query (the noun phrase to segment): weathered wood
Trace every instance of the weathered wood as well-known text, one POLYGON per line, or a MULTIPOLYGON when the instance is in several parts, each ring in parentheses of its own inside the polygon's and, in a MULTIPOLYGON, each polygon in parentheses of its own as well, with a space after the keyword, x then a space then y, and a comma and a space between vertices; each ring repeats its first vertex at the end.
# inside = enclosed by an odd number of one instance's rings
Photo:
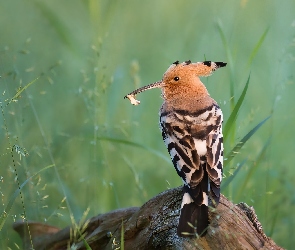
POLYGON ((210 249, 214 250, 219 249, 229 250, 238 249, 283 249, 278 246, 269 238, 265 235, 253 209, 244 203, 234 205, 222 195, 219 206, 209 213, 211 223, 205 237, 199 238, 197 237, 185 238, 177 236, 176 231, 179 215, 179 210, 182 197, 182 188, 177 188, 168 190, 158 195, 147 202, 140 208, 134 207, 112 211, 92 218, 87 222, 78 228, 68 227, 61 230, 44 224, 33 222, 17 222, 12 225, 22 238, 24 245, 24 249, 31 249, 33 244, 33 249, 67 249, 67 247, 75 245, 77 249, 85 249, 84 238, 92 249, 119 249, 121 237, 121 227, 123 221, 124 239, 124 249, 203 249, 201 250, 210 249), (30 229, 31 241, 28 232, 28 226, 30 229))

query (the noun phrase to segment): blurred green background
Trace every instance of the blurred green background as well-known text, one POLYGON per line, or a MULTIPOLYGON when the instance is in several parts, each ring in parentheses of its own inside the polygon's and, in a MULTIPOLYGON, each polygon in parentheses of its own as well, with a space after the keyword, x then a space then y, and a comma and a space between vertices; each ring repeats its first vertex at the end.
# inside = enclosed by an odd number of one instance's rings
POLYGON ((159 90, 148 91, 138 97, 142 104, 134 107, 122 97, 136 88, 159 80, 170 64, 177 60, 203 61, 207 60, 228 62, 228 66, 208 78, 202 78, 211 95, 221 106, 226 122, 250 75, 249 88, 239 113, 225 142, 225 156, 253 128, 266 117, 271 116, 224 168, 225 180, 234 174, 233 180, 221 192, 236 203, 243 201, 254 207, 266 233, 282 246, 291 250, 294 244, 295 212, 294 128, 295 124, 294 100, 295 88, 295 0, 277 1, 273 0, 183 1, 144 1, 54 0, 50 1, 32 0, 0 0, 0 73, 1 114, 0 176, 1 214, 0 249, 17 249, 21 244, 19 237, 12 229, 12 223, 25 217, 29 220, 45 222, 62 228, 72 223, 73 218, 77 221, 86 213, 88 218, 120 207, 139 206, 163 190, 181 185, 181 181, 175 172, 160 134, 158 123, 158 110, 162 102, 159 90), (24 182, 21 194, 15 198, 15 193, 24 182))

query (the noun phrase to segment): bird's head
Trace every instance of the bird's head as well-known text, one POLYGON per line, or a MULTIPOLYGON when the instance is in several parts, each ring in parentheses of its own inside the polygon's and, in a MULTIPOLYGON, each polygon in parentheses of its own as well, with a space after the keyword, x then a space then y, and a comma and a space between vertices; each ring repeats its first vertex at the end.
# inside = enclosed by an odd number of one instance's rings
POLYGON ((203 77, 211 75, 213 71, 214 71, 221 67, 225 67, 227 63, 221 62, 214 62, 208 61, 193 63, 191 61, 187 61, 180 63, 177 61, 170 66, 164 74, 162 80, 140 88, 135 90, 124 97, 129 99, 133 105, 137 105, 141 102, 135 99, 135 95, 144 91, 155 88, 162 88, 162 95, 165 100, 167 100, 180 97, 181 98, 188 96, 197 95, 208 95, 207 89, 200 80, 199 77, 203 77))

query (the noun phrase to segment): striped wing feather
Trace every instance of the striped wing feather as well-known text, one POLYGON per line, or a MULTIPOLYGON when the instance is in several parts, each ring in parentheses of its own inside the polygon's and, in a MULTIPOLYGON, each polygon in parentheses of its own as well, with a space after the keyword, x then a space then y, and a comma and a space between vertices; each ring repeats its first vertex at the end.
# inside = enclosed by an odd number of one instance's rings
POLYGON ((206 170, 208 174, 209 178, 210 186, 209 184, 210 190, 210 197, 213 204, 211 205, 216 206, 217 206, 219 202, 220 196, 220 185, 222 180, 223 160, 223 138, 221 125, 222 121, 220 121, 220 123, 216 125, 214 129, 210 132, 207 138, 207 155, 206 170))

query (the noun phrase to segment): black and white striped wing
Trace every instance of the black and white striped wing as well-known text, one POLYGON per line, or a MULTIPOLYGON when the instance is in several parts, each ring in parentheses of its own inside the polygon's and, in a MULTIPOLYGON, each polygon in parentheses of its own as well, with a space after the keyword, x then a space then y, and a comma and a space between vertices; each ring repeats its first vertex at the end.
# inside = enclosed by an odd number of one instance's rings
POLYGON ((206 170, 208 174, 210 183, 209 188, 210 188, 209 193, 213 206, 217 206, 219 202, 220 196, 220 187, 222 179, 223 167, 223 145, 222 122, 222 113, 219 107, 216 110, 215 115, 216 119, 213 123, 213 127, 207 138, 207 143, 206 141, 207 149, 207 155, 206 170))

